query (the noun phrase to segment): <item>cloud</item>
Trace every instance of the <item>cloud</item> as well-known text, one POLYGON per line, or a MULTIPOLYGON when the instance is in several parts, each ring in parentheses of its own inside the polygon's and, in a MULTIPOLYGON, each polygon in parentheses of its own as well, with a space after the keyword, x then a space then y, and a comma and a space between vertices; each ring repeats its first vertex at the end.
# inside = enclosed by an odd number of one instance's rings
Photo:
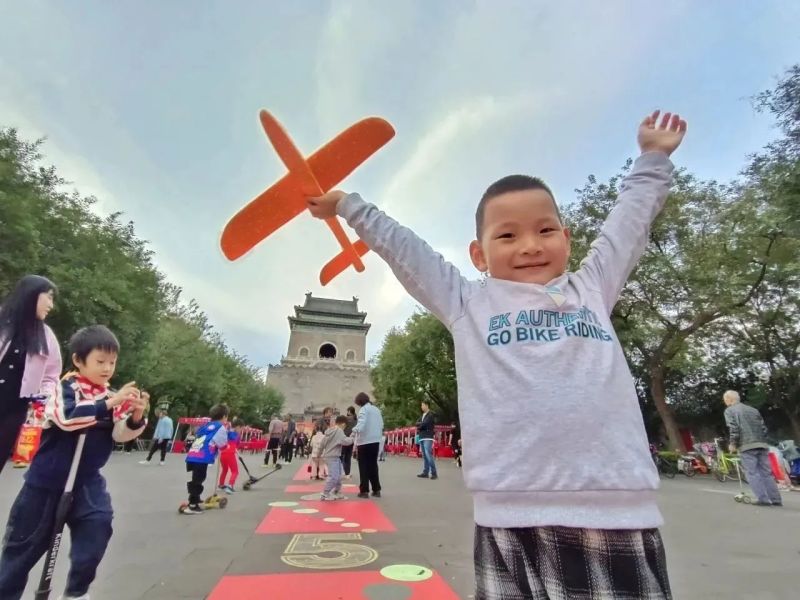
POLYGON ((388 211, 408 197, 408 190, 431 177, 442 178, 441 167, 452 162, 452 158, 465 143, 468 138, 491 131, 501 121, 511 121, 534 113, 537 107, 535 95, 531 93, 523 93, 503 98, 484 96, 466 99, 442 117, 432 119, 436 124, 423 134, 411 149, 409 158, 397 170, 387 184, 381 196, 383 205, 388 211))
POLYGON ((93 196, 98 199, 93 209, 102 215, 121 210, 121 204, 96 170, 85 157, 64 150, 58 135, 44 126, 48 119, 38 109, 35 95, 23 87, 10 70, 0 63, 0 79, 5 83, 0 88, 0 126, 16 128, 22 138, 30 141, 46 139, 42 151, 45 156, 45 163, 55 166, 59 175, 67 181, 62 190, 69 192, 76 188, 84 196, 93 196))
MULTIPOLYGON (((47 134, 46 156, 82 193, 97 195, 101 213, 124 208, 142 236, 151 239, 157 263, 169 278, 197 300, 233 348, 244 348, 259 365, 278 361, 288 342, 287 316, 307 291, 326 297, 358 297, 372 324, 368 347, 375 352, 388 329, 403 322, 417 306, 374 252, 365 256, 366 272, 347 271, 324 289, 317 282, 319 270, 340 248, 322 224, 303 214, 239 261, 227 263, 217 248, 223 222, 283 172, 253 117, 260 106, 276 110, 302 149, 311 150, 354 121, 376 113, 394 124, 398 136, 343 183, 411 228, 469 276, 476 275, 467 255, 477 198, 490 182, 513 171, 543 175, 564 200, 588 173, 617 168, 635 148, 634 133, 640 107, 663 95, 697 109, 710 102, 691 92, 691 73, 712 88, 718 69, 714 61, 697 61, 697 56, 724 55, 730 13, 684 1, 661 5, 656 15, 646 3, 531 3, 523 0, 456 2, 379 3, 343 0, 328 4, 328 12, 307 17, 299 8, 264 5, 230 17, 211 43, 174 12, 127 36, 114 35, 125 24, 117 9, 101 8, 78 19, 70 12, 57 13, 46 3, 17 3, 1 10, 18 25, 0 40, 2 56, 15 56, 13 63, 0 61, 0 123, 17 126, 26 138, 47 134), (181 49, 159 57, 160 48, 141 49, 148 39, 180 41, 181 49), (116 52, 89 52, 77 40, 93 39, 116 52), (703 16, 716 17, 715 37, 704 34, 703 16), (213 51, 215 60, 197 61, 213 51)), ((707 126, 707 147, 720 146, 715 117, 707 126)), ((744 75, 760 70, 759 48, 752 48, 744 75)), ((782 35, 780 44, 796 44, 791 35, 782 35)))

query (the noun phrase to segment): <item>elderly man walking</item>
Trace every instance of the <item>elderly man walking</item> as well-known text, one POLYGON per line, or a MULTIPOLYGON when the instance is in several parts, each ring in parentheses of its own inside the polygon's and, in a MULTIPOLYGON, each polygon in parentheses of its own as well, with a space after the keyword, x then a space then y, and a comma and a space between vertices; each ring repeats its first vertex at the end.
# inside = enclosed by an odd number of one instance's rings
POLYGON ((727 407, 724 412, 725 420, 730 433, 729 451, 733 452, 739 449, 742 465, 751 487, 757 498, 753 504, 763 506, 782 506, 782 499, 773 475, 769 459, 769 447, 766 440, 767 430, 760 412, 755 408, 741 403, 739 393, 729 390, 723 396, 723 400, 727 407))

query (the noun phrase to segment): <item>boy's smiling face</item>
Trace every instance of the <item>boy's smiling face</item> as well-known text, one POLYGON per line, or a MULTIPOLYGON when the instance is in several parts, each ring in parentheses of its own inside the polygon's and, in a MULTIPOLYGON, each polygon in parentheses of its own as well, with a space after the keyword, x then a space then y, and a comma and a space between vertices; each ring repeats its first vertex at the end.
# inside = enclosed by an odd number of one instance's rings
POLYGON ((562 225, 552 197, 545 189, 527 189, 503 193, 488 200, 484 210, 481 237, 470 244, 470 255, 473 263, 479 271, 486 272, 494 278, 524 283, 546 284, 565 272, 570 254, 570 232, 562 225))

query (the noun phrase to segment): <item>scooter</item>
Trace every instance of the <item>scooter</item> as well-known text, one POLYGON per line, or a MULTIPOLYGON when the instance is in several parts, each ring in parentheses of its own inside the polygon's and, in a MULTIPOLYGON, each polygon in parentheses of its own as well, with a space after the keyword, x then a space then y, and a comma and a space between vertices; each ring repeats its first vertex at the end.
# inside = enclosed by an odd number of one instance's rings
MULTIPOLYGON (((225 496, 220 496, 215 492, 203 501, 202 504, 203 509, 223 509, 227 506, 228 500, 225 496)), ((177 510, 181 514, 186 514, 186 510, 190 504, 186 501, 183 501, 177 510)), ((220 461, 216 460, 217 466, 214 482, 216 490, 216 483, 219 479, 220 465, 220 461)))
POLYGON ((258 477, 254 477, 249 470, 246 464, 240 455, 237 455, 239 460, 248 476, 248 480, 243 484, 243 490, 248 491, 252 486, 252 485, 260 481, 270 475, 281 469, 282 465, 276 463, 272 470, 258 477))

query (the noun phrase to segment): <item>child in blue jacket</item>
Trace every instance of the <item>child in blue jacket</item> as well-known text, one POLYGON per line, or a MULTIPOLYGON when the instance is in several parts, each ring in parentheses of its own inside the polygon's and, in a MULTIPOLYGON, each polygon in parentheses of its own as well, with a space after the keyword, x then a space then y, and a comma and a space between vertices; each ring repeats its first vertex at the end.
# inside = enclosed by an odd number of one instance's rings
POLYGON ((191 473, 191 480, 187 482, 188 500, 189 504, 182 514, 199 514, 203 512, 201 496, 203 491, 203 484, 207 476, 207 469, 209 465, 214 463, 219 450, 228 444, 228 432, 226 426, 229 410, 227 406, 223 404, 213 405, 209 413, 210 421, 199 428, 194 441, 187 454, 186 461, 186 467, 187 473, 191 473))

